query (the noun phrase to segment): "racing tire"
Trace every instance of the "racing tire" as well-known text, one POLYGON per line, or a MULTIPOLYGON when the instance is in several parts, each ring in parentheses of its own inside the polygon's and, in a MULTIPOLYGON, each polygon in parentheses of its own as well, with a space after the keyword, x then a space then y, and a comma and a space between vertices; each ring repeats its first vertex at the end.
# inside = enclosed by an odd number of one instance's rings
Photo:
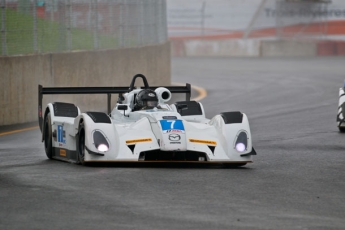
POLYGON ((246 163, 232 163, 226 164, 227 163, 223 164, 224 168, 238 168, 246 165, 246 163))
POLYGON ((340 132, 343 133, 345 133, 345 128, 341 127, 338 127, 340 132))
POLYGON ((85 131, 84 124, 83 122, 79 124, 78 132, 77 145, 78 163, 82 165, 86 165, 85 158, 85 131))
POLYGON ((48 113, 45 120, 44 125, 44 145, 46 154, 49 159, 52 159, 53 155, 52 140, 52 131, 51 118, 50 113, 48 113))

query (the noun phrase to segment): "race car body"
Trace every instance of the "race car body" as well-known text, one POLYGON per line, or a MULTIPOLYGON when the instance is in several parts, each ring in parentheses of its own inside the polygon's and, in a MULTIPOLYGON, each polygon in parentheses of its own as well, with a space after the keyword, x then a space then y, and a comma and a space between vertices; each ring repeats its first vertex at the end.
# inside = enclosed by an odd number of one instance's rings
POLYGON ((250 128, 247 116, 240 112, 225 112, 215 116, 211 119, 206 118, 203 106, 200 102, 190 101, 190 84, 185 87, 149 87, 145 76, 139 74, 134 76, 129 89, 117 88, 44 88, 39 85, 39 106, 41 106, 42 94, 75 93, 119 93, 119 98, 118 102, 112 111, 107 113, 101 112, 85 112, 81 113, 79 108, 73 104, 59 102, 49 103, 44 113, 39 112, 39 120, 47 157, 84 164, 91 162, 184 162, 215 163, 243 165, 252 161, 252 155, 256 155, 252 142, 250 128), (186 101, 175 102, 174 104, 167 104, 173 93, 186 93, 186 101), (145 88, 133 88, 137 78, 142 78, 145 88))
POLYGON ((337 118, 337 125, 340 132, 345 132, 345 91, 344 93, 345 85, 345 81, 344 83, 344 87, 340 88, 339 89, 338 109, 337 118))

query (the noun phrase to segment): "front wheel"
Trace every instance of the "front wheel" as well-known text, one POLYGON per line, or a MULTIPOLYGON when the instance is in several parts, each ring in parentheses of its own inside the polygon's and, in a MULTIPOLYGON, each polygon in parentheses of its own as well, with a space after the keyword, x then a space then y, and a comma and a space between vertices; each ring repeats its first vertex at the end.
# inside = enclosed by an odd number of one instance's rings
POLYGON ((79 126, 78 132, 77 147, 78 159, 78 163, 82 165, 86 165, 85 158, 85 132, 84 123, 80 123, 79 126))
POLYGON ((44 145, 46 154, 49 159, 52 159, 53 154, 52 141, 52 131, 51 118, 50 113, 48 113, 45 120, 44 125, 44 145))

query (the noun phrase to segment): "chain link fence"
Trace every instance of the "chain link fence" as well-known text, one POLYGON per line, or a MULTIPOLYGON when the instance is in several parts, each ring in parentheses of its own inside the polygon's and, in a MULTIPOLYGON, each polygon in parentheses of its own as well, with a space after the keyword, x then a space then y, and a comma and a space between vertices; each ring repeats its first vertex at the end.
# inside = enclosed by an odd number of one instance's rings
POLYGON ((0 0, 1 40, 0 55, 12 55, 36 53, 44 53, 85 50, 112 49, 130 47, 135 47, 156 44, 161 44, 167 41, 166 0, 0 0))

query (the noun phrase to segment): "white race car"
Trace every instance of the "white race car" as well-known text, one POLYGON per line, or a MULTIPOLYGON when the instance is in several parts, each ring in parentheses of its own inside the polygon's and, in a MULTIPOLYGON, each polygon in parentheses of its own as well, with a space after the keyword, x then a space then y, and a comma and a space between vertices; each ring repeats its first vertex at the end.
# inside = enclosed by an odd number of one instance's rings
POLYGON ((345 132, 345 98, 345 93, 344 91, 345 87, 345 83, 344 81, 344 86, 343 88, 339 88, 339 95, 338 106, 337 123, 338 128, 340 132, 345 132))
POLYGON ((204 108, 200 102, 190 101, 191 88, 189 84, 185 86, 149 87, 146 78, 141 74, 137 74, 133 78, 129 88, 121 87, 90 87, 44 88, 39 84, 39 123, 47 157, 67 161, 83 164, 94 162, 181 162, 220 163, 226 166, 241 166, 252 162, 252 155, 256 155, 252 142, 250 127, 247 116, 240 112, 225 112, 215 116, 210 120, 205 117, 204 108), (108 113, 100 112, 85 112, 81 113, 79 108, 73 104, 60 102, 49 103, 43 113, 42 108, 42 99, 44 94, 91 94, 108 94, 108 113), (175 102, 174 104, 166 104, 172 98, 172 93, 186 93, 186 101, 175 102), (110 113, 110 94, 119 94, 119 100, 114 108, 110 113), (136 78, 143 78, 144 88, 134 88, 136 78))

